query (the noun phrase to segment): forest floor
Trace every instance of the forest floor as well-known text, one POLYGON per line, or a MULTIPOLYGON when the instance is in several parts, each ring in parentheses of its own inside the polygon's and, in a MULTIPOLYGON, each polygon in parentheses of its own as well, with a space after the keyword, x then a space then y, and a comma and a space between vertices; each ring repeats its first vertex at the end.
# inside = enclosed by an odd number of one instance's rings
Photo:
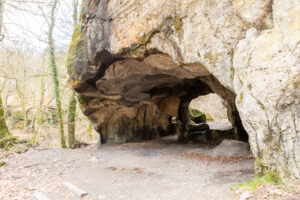
POLYGON ((234 158, 230 157, 215 157, 207 156, 208 146, 198 145, 178 145, 172 137, 147 142, 118 145, 104 145, 97 149, 94 145, 73 150, 65 149, 31 149, 25 153, 8 155, 3 159, 6 163, 0 170, 0 200, 14 200, 33 199, 33 194, 39 191, 45 193, 50 200, 73 200, 80 199, 63 187, 61 183, 68 181, 89 193, 81 199, 88 200, 94 200, 106 199, 110 200, 121 199, 160 199, 164 200, 171 199, 187 200, 191 199, 204 200, 212 200, 267 199, 298 199, 291 196, 284 198, 282 191, 280 197, 269 198, 267 189, 259 191, 258 195, 249 195, 242 192, 232 191, 232 185, 251 180, 254 174, 253 169, 253 159, 249 157, 234 158))

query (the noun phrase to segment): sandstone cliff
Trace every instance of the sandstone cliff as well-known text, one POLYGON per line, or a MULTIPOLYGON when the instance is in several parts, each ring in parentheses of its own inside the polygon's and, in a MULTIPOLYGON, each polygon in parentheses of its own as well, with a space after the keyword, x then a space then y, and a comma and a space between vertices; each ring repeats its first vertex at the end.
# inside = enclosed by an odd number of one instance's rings
POLYGON ((180 115, 180 111, 192 99, 202 94, 216 93, 227 101, 229 119, 235 127, 239 137, 245 137, 244 127, 249 137, 249 141, 253 155, 256 159, 256 174, 271 173, 282 178, 289 177, 296 178, 300 177, 300 67, 300 2, 296 0, 221 0, 217 1, 207 0, 167 0, 163 1, 153 0, 86 0, 82 8, 81 21, 76 27, 70 47, 68 67, 74 89, 79 93, 79 99, 84 112, 94 124, 104 141, 118 143, 155 138, 158 135, 168 134, 169 117, 180 115))

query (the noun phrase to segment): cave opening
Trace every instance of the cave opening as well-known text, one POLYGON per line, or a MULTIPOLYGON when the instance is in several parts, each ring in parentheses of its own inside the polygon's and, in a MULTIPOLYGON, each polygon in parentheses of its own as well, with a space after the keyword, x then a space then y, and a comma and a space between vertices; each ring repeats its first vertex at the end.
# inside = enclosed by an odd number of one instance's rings
POLYGON ((128 58, 121 59, 110 64, 105 69, 102 76, 95 81, 96 92, 93 97, 87 97, 81 94, 81 99, 84 106, 84 112, 93 123, 95 128, 100 134, 102 142, 107 143, 116 144, 149 140, 177 133, 179 141, 184 143, 190 140, 197 142, 204 140, 211 140, 219 142, 222 138, 229 138, 248 142, 248 135, 244 129, 235 104, 236 95, 229 89, 225 87, 201 64, 180 64, 175 62, 171 56, 159 53, 148 55, 142 59, 128 58), (206 119, 210 117, 205 116, 206 120, 201 121, 201 116, 195 118, 191 121, 191 102, 200 96, 210 95, 208 94, 214 94, 224 101, 226 106, 228 120, 231 124, 232 128, 225 130, 221 130, 206 119))
POLYGON ((230 139, 248 142, 248 136, 241 123, 241 121, 234 103, 235 96, 232 92, 225 88, 211 75, 208 76, 198 77, 194 79, 185 79, 179 84, 171 88, 156 88, 152 91, 152 95, 155 96, 160 92, 166 93, 167 90, 168 97, 162 99, 159 103, 159 109, 169 115, 170 127, 170 134, 178 134, 178 142, 183 143, 203 143, 218 144, 224 139, 230 139), (214 112, 212 114, 208 112, 214 112))

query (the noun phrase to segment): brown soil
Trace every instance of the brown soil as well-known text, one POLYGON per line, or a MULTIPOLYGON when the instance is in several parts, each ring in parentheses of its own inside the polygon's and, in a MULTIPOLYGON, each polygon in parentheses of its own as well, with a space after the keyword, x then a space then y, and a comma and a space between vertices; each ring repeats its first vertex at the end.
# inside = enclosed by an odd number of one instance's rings
POLYGON ((59 199, 72 200, 78 198, 62 187, 61 183, 65 181, 70 182, 89 193, 83 199, 149 199, 172 199, 229 200, 239 199, 240 195, 231 191, 230 187, 234 184, 250 180, 253 176, 253 161, 252 157, 238 158, 214 158, 206 155, 210 147, 203 145, 178 145, 173 137, 146 142, 121 145, 104 145, 97 149, 92 146, 75 150, 61 149, 32 149, 25 153, 11 155, 5 158, 6 165, 0 168, 0 200, 21 199, 31 199, 33 194, 38 191, 45 193, 50 199, 59 199))

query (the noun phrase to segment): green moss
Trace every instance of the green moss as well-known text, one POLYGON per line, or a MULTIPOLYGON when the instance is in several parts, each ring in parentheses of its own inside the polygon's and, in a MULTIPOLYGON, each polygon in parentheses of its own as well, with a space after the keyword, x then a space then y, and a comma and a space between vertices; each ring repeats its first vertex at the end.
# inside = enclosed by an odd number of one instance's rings
POLYGON ((18 138, 11 135, 9 135, 1 139, 0 140, 0 149, 7 149, 18 143, 18 138))
POLYGON ((4 161, 0 161, 0 167, 4 166, 6 163, 4 161))
POLYGON ((162 30, 162 31, 165 35, 166 37, 170 37, 173 33, 174 35, 174 31, 171 24, 167 24, 165 29, 162 30))
POLYGON ((159 28, 154 29, 140 38, 137 43, 128 48, 124 48, 120 54, 121 57, 137 57, 135 58, 143 57, 144 53, 145 53, 147 44, 150 42, 152 37, 157 33, 162 32, 168 37, 169 37, 176 32, 180 37, 182 34, 182 27, 183 23, 181 18, 178 16, 174 16, 176 17, 168 17, 162 24, 157 27, 159 28))
POLYGON ((9 135, 1 139, 0 140, 0 149, 8 150, 9 151, 19 153, 26 152, 28 149, 27 145, 28 141, 24 140, 21 140, 17 137, 10 135, 9 135))
POLYGON ((244 97, 244 93, 243 92, 240 94, 239 103, 241 103, 242 105, 244 97))
POLYGON ((20 144, 16 144, 18 145, 15 145, 11 148, 9 150, 16 153, 24 153, 24 152, 28 151, 28 147, 27 146, 23 144, 24 145, 20 144))
POLYGON ((257 101, 257 102, 262 110, 266 110, 265 109, 264 103, 263 105, 262 102, 258 100, 257 101))
POLYGON ((93 127, 91 123, 92 122, 89 122, 87 130, 87 132, 91 140, 93 139, 93 137, 92 130, 93 132, 93 127))
POLYGON ((258 178, 264 178, 262 179, 269 178, 266 180, 270 180, 271 177, 273 181, 273 182, 277 184, 282 182, 280 178, 280 175, 278 171, 275 171, 269 167, 265 165, 263 158, 261 155, 258 155, 256 159, 255 160, 255 177, 258 178))
POLYGON ((179 36, 182 36, 183 31, 182 27, 183 25, 182 18, 179 18, 181 17, 177 15, 174 17, 170 16, 166 18, 162 25, 161 24, 161 29, 164 34, 168 37, 169 37, 175 33, 179 36))
POLYGON ((252 90, 252 86, 253 85, 249 84, 247 86, 250 91, 252 90))
POLYGON ((174 21, 174 25, 175 31, 180 37, 182 34, 182 28, 183 24, 182 20, 179 16, 175 16, 174 21))
POLYGON ((209 121, 213 122, 214 120, 212 116, 208 113, 205 113, 206 119, 208 121, 209 121))
POLYGON ((155 31, 152 31, 148 33, 144 35, 144 36, 140 38, 138 44, 133 45, 130 49, 132 51, 138 51, 141 47, 146 46, 151 39, 155 31))
POLYGON ((189 113, 190 113, 192 117, 200 117, 206 115, 204 113, 198 110, 193 108, 190 106, 189 107, 189 113))
POLYGON ((5 114, 2 100, 1 93, 0 94, 0 139, 4 138, 5 136, 10 135, 10 133, 7 126, 5 118, 5 114))
POLYGON ((280 183, 279 179, 277 175, 270 174, 266 174, 266 175, 260 177, 256 177, 249 181, 244 183, 238 184, 237 187, 242 188, 242 189, 247 191, 248 190, 253 192, 256 191, 259 186, 267 184, 278 184, 280 183))
POLYGON ((72 39, 69 46, 69 50, 66 61, 66 65, 69 73, 70 73, 72 66, 72 64, 74 57, 83 58, 86 56, 86 51, 85 37, 83 37, 85 29, 81 23, 77 23, 74 29, 73 36, 72 34, 72 39))
POLYGON ((204 58, 209 60, 210 64, 215 64, 217 62, 219 54, 217 53, 213 54, 210 50, 209 52, 207 52, 204 54, 204 58))
POLYGON ((93 97, 83 95, 79 95, 78 98, 78 102, 83 106, 88 106, 88 104, 95 98, 93 97))
POLYGON ((146 50, 146 46, 151 40, 151 38, 159 31, 153 30, 143 36, 139 39, 138 43, 134 44, 129 48, 124 48, 120 54, 122 54, 119 56, 125 57, 129 56, 130 57, 143 57, 144 54, 146 50))
POLYGON ((75 94, 73 94, 70 99, 69 101, 68 116, 68 136, 69 148, 75 148, 76 144, 75 132, 76 120, 76 109, 77 101, 75 97, 75 94))
POLYGON ((232 66, 230 66, 230 79, 233 80, 234 79, 235 71, 234 67, 232 66))

